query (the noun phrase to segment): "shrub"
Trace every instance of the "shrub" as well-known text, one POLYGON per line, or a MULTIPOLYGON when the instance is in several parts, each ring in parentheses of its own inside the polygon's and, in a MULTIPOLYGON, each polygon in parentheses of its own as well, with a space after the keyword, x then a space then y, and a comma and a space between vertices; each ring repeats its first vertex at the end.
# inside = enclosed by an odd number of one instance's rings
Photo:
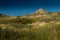
POLYGON ((27 24, 33 23, 34 21, 34 19, 22 18, 18 18, 14 21, 16 21, 16 23, 27 24))

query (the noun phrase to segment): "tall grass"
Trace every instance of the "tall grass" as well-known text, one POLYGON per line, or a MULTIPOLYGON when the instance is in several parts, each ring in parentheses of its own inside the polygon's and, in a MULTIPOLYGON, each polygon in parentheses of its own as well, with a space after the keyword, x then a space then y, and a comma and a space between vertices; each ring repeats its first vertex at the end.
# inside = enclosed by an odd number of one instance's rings
MULTIPOLYGON (((55 24, 55 23, 49 23, 50 21, 57 21, 60 20, 59 18, 60 16, 57 16, 57 17, 52 17, 52 18, 50 17, 50 18, 37 18, 38 19, 20 18, 19 16, 18 18, 12 20, 0 20, 0 25, 2 24, 5 24, 5 26, 0 26, 0 40, 60 40, 60 24, 55 24), (39 22, 47 22, 48 24, 45 25, 46 25, 39 28, 35 28, 35 29, 33 28, 34 26, 31 25, 27 25, 27 24, 32 24, 33 22, 39 21, 39 22), (4 27, 6 27, 4 28, 4 27), (24 28, 26 28, 24 29, 24 28), (58 19, 57 18, 58 18, 58 19), (57 20, 56 19, 57 19, 57 20), (9 25, 9 26, 8 25, 9 25), (26 30, 25 30, 26 29, 26 30)), ((36 27, 37 27, 37 26, 36 27)))
POLYGON ((45 26, 40 28, 34 29, 24 30, 20 29, 18 32, 18 28, 11 29, 7 27, 8 28, 2 29, 4 28, 0 27, 0 40, 60 40, 60 25, 55 25, 49 24, 45 26))

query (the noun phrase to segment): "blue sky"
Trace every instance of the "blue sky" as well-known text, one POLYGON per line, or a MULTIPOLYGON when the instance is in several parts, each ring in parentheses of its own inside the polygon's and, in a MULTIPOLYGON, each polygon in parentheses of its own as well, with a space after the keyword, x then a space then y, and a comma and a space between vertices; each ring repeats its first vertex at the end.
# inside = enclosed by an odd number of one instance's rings
POLYGON ((13 16, 14 15, 23 15, 32 13, 37 10, 41 8, 45 9, 47 12, 60 12, 60 0, 0 0, 0 13, 2 13, 13 16))

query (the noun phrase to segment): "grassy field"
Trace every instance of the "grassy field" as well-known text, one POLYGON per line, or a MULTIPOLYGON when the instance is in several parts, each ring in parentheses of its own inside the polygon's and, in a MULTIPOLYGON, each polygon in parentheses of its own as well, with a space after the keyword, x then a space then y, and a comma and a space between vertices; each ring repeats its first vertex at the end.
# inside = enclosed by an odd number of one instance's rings
POLYGON ((8 17, 2 17, 1 15, 0 20, 0 40, 60 40, 60 15, 59 14, 57 15, 52 15, 50 13, 48 17, 41 17, 30 19, 32 18, 20 18, 19 16, 15 16, 18 18, 14 18, 10 19, 9 15, 8 17), (37 25, 45 22, 45 25, 39 26, 41 25, 37 25), (8 19, 7 20, 7 18, 8 18, 8 19), (33 25, 34 24, 36 25, 33 25), (34 29, 34 27, 35 27, 35 28, 34 29), (37 27, 38 27, 38 28, 37 29, 37 27))

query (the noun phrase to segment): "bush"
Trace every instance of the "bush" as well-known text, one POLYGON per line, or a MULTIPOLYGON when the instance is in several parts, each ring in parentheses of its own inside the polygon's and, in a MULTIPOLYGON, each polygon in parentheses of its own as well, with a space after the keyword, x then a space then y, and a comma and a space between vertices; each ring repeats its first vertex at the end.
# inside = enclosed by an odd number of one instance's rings
POLYGON ((17 18, 15 21, 16 23, 27 24, 33 23, 35 20, 34 19, 22 18, 17 18))

